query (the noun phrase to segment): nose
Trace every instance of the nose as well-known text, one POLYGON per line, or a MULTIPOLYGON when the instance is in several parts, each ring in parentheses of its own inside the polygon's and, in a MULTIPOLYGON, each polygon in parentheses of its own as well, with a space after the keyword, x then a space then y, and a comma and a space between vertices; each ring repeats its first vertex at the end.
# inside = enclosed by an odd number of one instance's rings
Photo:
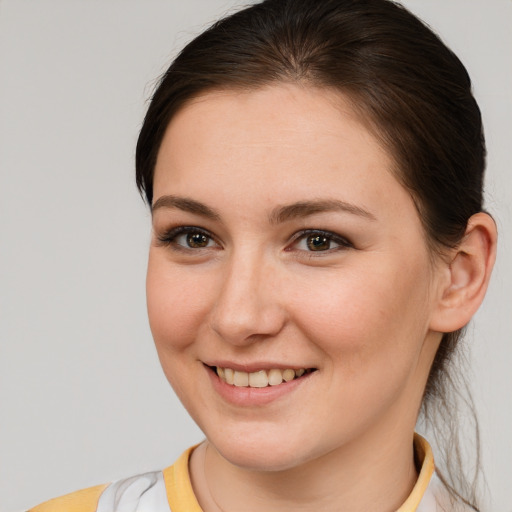
POLYGON ((286 321, 286 311, 278 299, 279 293, 278 272, 274 265, 255 255, 241 254, 232 257, 230 262, 226 265, 223 282, 219 287, 219 292, 211 313, 211 328, 224 340, 234 345, 243 346, 277 335, 282 329, 286 321))

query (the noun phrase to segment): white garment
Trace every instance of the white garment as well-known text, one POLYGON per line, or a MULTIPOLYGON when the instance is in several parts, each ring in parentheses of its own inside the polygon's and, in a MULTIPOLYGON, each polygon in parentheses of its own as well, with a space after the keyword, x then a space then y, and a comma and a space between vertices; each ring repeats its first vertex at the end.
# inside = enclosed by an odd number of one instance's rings
POLYGON ((162 471, 155 471, 128 478, 114 482, 108 486, 102 494, 98 502, 97 512, 171 512, 168 502, 164 479, 162 471))

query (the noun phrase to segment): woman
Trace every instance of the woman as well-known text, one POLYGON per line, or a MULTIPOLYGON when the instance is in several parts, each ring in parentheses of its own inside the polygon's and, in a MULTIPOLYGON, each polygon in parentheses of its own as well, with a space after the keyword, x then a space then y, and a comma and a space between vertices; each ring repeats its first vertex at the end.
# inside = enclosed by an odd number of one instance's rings
POLYGON ((481 209, 485 152, 480 115, 465 68, 432 32, 406 10, 386 0, 268 0, 225 18, 187 45, 163 77, 151 102, 137 145, 137 183, 151 208, 153 229, 148 268, 147 293, 150 324, 164 373, 185 406, 207 437, 205 442, 187 452, 170 468, 82 491, 41 505, 32 510, 120 511, 125 510, 230 512, 260 510, 393 511, 479 510, 474 497, 454 487, 442 471, 435 472, 430 444, 414 432, 420 408, 443 394, 443 377, 462 330, 482 302, 496 254, 495 222, 481 209))

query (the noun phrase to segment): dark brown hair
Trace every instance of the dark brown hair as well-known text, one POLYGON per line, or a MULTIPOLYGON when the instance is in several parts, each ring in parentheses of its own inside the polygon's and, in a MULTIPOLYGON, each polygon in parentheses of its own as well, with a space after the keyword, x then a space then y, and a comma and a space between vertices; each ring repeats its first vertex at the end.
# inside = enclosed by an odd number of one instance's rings
MULTIPOLYGON (((337 90, 350 99, 355 108, 394 158, 396 178, 410 191, 420 215, 429 244, 436 253, 457 245, 464 234, 469 217, 482 210, 483 177, 485 165, 485 148, 480 111, 472 94, 470 78, 463 64, 426 25, 400 5, 388 0, 266 0, 220 20, 187 45, 164 74, 153 96, 138 139, 136 154, 136 182, 150 205, 153 198, 153 173, 162 138, 173 115, 188 101, 200 94, 217 89, 251 90, 274 83, 298 83, 337 90)), ((425 392, 424 411, 429 414, 436 399, 445 404, 442 414, 449 415, 447 387, 452 380, 448 364, 462 334, 458 331, 445 334, 435 358, 425 392)), ((453 494, 478 510, 472 486, 462 487, 457 474, 441 478, 453 494)), ((451 429, 451 418, 446 423, 451 429)))

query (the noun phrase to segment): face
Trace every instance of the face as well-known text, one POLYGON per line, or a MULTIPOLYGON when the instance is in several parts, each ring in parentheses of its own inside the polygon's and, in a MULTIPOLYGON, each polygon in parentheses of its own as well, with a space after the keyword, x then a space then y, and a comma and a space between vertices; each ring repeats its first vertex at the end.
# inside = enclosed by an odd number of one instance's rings
POLYGON ((344 97, 324 90, 278 84, 252 92, 219 92, 206 94, 187 104, 170 122, 157 159, 154 184, 153 231, 147 278, 147 295, 150 324, 163 369, 177 395, 216 449, 228 460, 242 467, 274 470, 290 468, 357 445, 375 436, 411 435, 428 373, 440 336, 429 328, 435 308, 437 279, 414 202, 392 173, 393 161, 354 114, 344 97))

